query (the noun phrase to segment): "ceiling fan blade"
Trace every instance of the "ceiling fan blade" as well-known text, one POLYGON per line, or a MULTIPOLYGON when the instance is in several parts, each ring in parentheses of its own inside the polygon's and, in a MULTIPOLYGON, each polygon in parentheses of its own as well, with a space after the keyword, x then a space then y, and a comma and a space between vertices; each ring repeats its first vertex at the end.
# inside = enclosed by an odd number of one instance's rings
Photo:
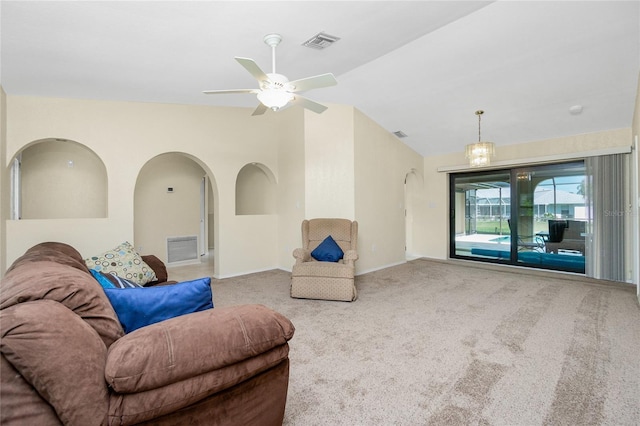
POLYGON ((337 84, 337 81, 332 73, 327 73, 325 74, 319 75, 301 79, 289 82, 290 86, 294 86, 293 92, 300 92, 313 89, 332 86, 337 84))
POLYGON ((298 105, 310 110, 319 114, 325 111, 328 107, 304 97, 296 94, 294 98, 291 102, 291 104, 298 105))
POLYGON ((269 108, 263 104, 261 103, 259 103, 257 107, 252 114, 252 116, 261 115, 265 113, 269 108))
POLYGON ((262 69, 259 67, 253 59, 240 57, 235 57, 236 61, 240 63, 254 78, 260 82, 268 81, 269 79, 262 69))
POLYGON ((221 90, 211 90, 203 91, 204 94, 235 94, 250 93, 248 94, 254 93, 252 94, 258 93, 259 89, 223 89, 221 90))

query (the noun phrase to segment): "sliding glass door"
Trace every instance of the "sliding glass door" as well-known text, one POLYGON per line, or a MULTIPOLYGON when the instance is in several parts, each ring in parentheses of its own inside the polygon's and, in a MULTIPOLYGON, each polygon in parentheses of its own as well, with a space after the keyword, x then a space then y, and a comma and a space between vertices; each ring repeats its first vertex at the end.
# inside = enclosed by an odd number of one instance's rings
POLYGON ((585 237, 587 229, 587 217, 584 198, 585 176, 584 163, 578 162, 490 171, 452 174, 450 178, 450 257, 584 273, 585 269, 585 237))

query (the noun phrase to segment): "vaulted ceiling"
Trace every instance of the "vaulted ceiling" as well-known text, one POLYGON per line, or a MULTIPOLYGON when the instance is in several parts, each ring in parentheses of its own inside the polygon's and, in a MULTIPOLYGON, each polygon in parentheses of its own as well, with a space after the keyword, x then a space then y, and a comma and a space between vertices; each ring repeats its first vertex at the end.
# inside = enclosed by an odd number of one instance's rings
POLYGON ((424 156, 463 151, 465 145, 478 139, 477 109, 483 109, 482 138, 503 145, 631 126, 640 69, 640 1, 255 1, 5 1, 0 2, 1 44, 1 84, 8 95, 97 99, 246 107, 249 116, 257 104, 254 94, 204 96, 203 89, 257 88, 257 82, 233 58, 239 56, 252 58, 267 72, 271 72, 271 49, 262 42, 265 34, 278 33, 284 37, 276 52, 277 71, 292 80, 328 72, 335 74, 339 85, 303 93, 318 102, 353 105, 390 132, 401 131, 408 136, 401 140, 424 156), (341 39, 322 51, 301 44, 321 31, 341 39), (582 106, 582 114, 569 113, 572 106, 582 106))

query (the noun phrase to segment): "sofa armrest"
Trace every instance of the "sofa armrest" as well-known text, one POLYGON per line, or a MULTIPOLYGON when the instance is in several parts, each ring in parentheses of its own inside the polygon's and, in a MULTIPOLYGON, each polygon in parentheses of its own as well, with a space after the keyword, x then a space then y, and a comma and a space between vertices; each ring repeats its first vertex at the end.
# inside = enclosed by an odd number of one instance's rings
POLYGON ((168 279, 168 274, 166 266, 157 256, 153 255, 142 255, 141 257, 144 262, 153 270, 157 279, 144 285, 146 286, 151 286, 166 282, 168 279))
POLYGON ((304 262, 307 262, 311 260, 311 255, 309 250, 306 250, 302 248, 296 248, 293 252, 293 256, 296 260, 296 264, 300 264, 304 262))
POLYGON ((139 329, 121 338, 110 347, 105 370, 105 378, 114 391, 122 393, 131 393, 151 390, 231 365, 261 354, 284 344, 292 338, 295 329, 292 323, 282 315, 261 305, 244 305, 240 306, 211 309, 174 318, 139 329))
POLYGON ((2 354, 25 379, 54 409, 57 415, 64 424, 81 425, 105 425, 108 407, 108 390, 104 378, 104 369, 107 353, 106 347, 95 330, 77 314, 63 305, 52 300, 37 300, 17 304, 0 311, 1 340, 0 347, 2 354))

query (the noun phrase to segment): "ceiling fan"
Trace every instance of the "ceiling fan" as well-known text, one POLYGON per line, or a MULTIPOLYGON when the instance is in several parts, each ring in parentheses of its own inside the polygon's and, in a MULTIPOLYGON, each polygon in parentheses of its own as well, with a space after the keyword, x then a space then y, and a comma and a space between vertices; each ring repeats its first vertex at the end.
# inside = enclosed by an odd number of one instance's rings
POLYGON ((291 105, 298 105, 318 113, 325 111, 328 107, 300 95, 297 93, 309 90, 336 85, 337 81, 332 73, 328 73, 291 81, 285 76, 276 72, 275 50, 282 38, 279 34, 269 34, 264 37, 264 42, 272 48, 272 73, 264 73, 252 58, 234 57, 259 83, 259 88, 251 89, 207 90, 202 93, 209 94, 226 94, 247 93, 256 94, 260 103, 252 115, 262 115, 269 109, 277 111, 291 105))

